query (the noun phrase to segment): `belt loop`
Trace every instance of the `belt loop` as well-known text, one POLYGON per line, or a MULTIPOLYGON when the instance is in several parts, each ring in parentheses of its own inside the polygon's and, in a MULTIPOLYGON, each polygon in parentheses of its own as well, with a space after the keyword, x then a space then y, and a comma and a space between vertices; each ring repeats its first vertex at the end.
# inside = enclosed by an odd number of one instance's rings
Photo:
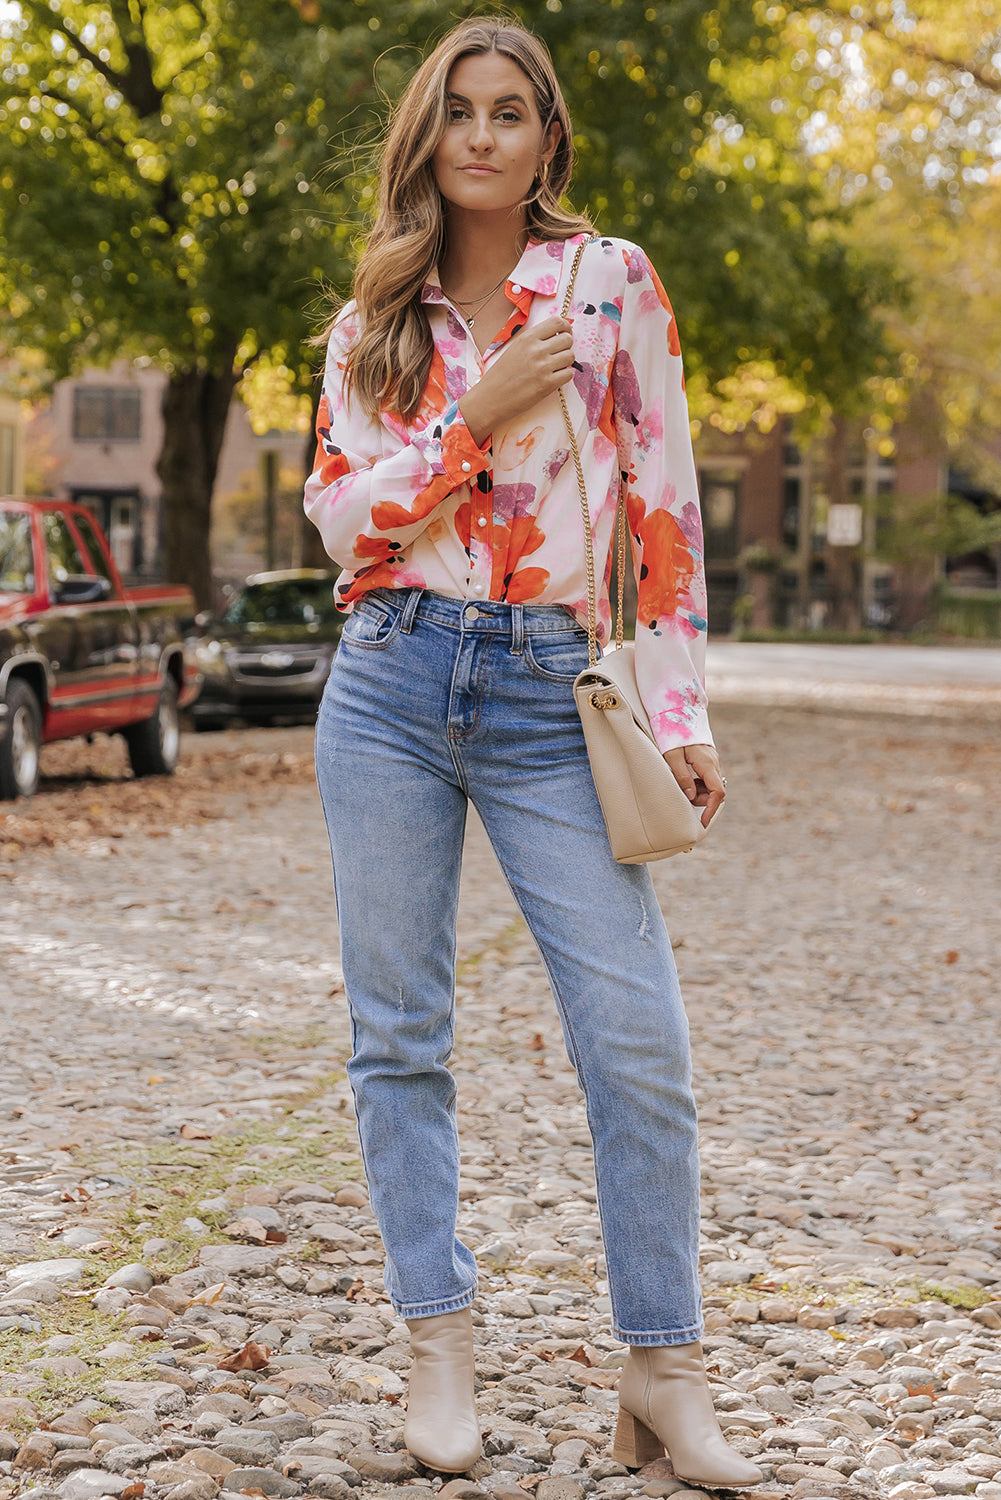
POLYGON ((401 628, 404 633, 410 633, 420 600, 424 591, 422 588, 415 588, 411 590, 402 615, 401 628))
POLYGON ((511 606, 512 628, 512 654, 517 655, 522 654, 524 642, 524 605, 517 603, 511 606))

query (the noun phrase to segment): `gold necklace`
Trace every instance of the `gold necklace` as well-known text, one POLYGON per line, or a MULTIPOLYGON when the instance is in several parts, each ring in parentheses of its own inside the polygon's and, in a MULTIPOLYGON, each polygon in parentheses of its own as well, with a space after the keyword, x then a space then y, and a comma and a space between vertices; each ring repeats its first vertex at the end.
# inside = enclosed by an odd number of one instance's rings
POLYGON ((508 280, 507 272, 503 278, 481 298, 468 301, 463 301, 453 296, 449 299, 459 308, 464 309, 470 306, 473 310, 473 315, 465 315, 467 326, 472 329, 475 322, 475 317, 488 301, 508 280))

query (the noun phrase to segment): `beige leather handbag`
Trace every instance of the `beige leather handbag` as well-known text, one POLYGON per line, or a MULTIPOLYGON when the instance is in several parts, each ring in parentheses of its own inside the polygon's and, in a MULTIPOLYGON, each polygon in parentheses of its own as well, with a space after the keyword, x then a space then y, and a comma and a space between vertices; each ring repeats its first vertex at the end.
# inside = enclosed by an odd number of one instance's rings
MULTIPOLYGON (((594 783, 599 796, 613 856, 620 864, 646 863, 691 850, 709 832, 701 823, 702 810, 690 804, 656 743, 637 687, 634 643, 623 640, 623 593, 626 557, 626 521, 624 497, 620 490, 615 526, 617 549, 617 611, 615 647, 598 658, 596 592, 593 537, 582 462, 563 387, 559 396, 577 476, 584 533, 588 595, 589 666, 577 676, 573 692, 582 723, 594 783)), ((589 239, 575 252, 561 314, 568 317, 579 263, 589 239)))

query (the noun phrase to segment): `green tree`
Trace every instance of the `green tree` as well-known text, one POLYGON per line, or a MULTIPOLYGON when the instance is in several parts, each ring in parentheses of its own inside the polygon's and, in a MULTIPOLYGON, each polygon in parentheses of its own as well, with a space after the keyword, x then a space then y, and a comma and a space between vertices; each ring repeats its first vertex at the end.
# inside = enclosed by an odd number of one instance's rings
POLYGON ((1001 273, 996 230, 1001 206, 1001 0, 924 0, 920 6, 873 0, 836 0, 824 5, 786 5, 785 42, 791 64, 784 79, 790 105, 797 100, 816 166, 831 198, 850 206, 852 244, 880 244, 913 292, 907 303, 889 309, 887 332, 894 357, 871 398, 881 436, 888 444, 890 427, 910 409, 923 425, 933 421, 942 447, 988 487, 1001 488, 996 438, 1001 426, 1001 273))
POLYGON ((352 83, 370 70, 370 33, 354 6, 344 5, 344 25, 321 27, 285 0, 245 0, 240 4, 143 4, 141 0, 109 0, 108 4, 26 0, 0 43, 6 97, 0 105, 0 269, 7 315, 6 339, 44 350, 54 377, 125 353, 165 369, 164 442, 158 465, 163 485, 164 561, 168 574, 191 583, 201 604, 212 596, 208 538, 211 497, 225 422, 235 384, 261 350, 298 345, 321 276, 345 274, 347 231, 321 204, 321 182, 329 155, 330 111, 323 102, 333 79, 348 79, 336 109, 343 112, 352 83))
MULTIPOLYGON (((317 321, 320 282, 347 290, 354 237, 373 201, 368 145, 378 134, 379 121, 428 42, 456 17, 446 0, 170 0, 22 0, 0 39, 0 285, 5 341, 43 349, 54 376, 122 354, 146 359, 167 371, 162 475, 166 568, 207 602, 212 587, 208 543, 211 496, 226 414, 236 383, 262 353, 308 383, 304 338, 317 321)), ((694 0, 549 0, 514 8, 548 40, 574 109, 580 166, 575 199, 590 206, 601 228, 637 238, 648 247, 678 307, 690 368, 708 387, 747 363, 767 361, 779 383, 820 388, 832 402, 846 402, 882 358, 878 308, 891 284, 886 269, 848 238, 845 208, 834 206, 796 130, 746 83, 757 69, 782 68, 785 12, 726 0, 709 9, 694 0)))

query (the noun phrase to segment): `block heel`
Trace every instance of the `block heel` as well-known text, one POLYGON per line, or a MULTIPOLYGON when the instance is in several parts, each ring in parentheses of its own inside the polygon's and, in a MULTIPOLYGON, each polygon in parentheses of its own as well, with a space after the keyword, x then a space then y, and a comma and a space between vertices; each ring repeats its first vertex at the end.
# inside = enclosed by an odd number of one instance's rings
POLYGON ((727 1444, 716 1417, 699 1342, 683 1345, 630 1347, 619 1382, 620 1417, 612 1452, 615 1460, 630 1468, 639 1468, 667 1454, 676 1477, 696 1489, 740 1489, 762 1482, 763 1471, 727 1444))
POLYGON ((641 1421, 620 1407, 611 1455, 615 1461, 629 1468, 639 1468, 665 1455, 665 1446, 656 1435, 641 1421))

